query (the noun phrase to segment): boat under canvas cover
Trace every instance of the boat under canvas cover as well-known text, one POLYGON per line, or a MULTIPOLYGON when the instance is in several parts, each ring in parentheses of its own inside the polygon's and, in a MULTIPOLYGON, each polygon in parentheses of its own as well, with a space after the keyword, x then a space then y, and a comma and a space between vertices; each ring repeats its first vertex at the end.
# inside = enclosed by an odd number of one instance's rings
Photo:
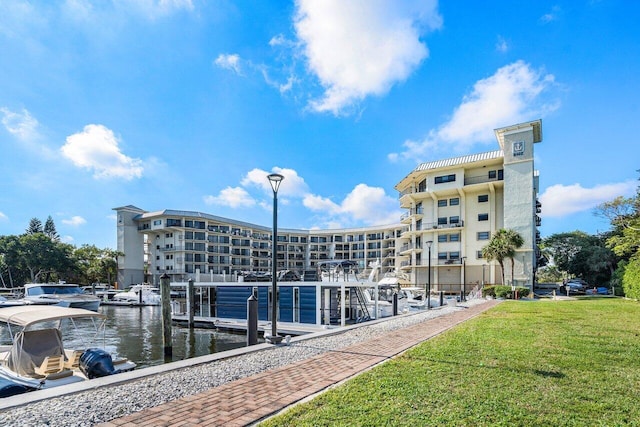
POLYGON ((73 319, 78 318, 98 318, 102 319, 106 317, 105 315, 95 312, 83 309, 54 306, 30 305, 26 306, 8 307, 0 309, 0 322, 27 328, 33 324, 50 321, 58 321, 69 318, 73 319))
POLYGON ((46 357, 57 356, 64 357, 64 350, 61 333, 58 329, 41 329, 22 331, 16 334, 15 340, 16 344, 11 349, 7 361, 7 366, 19 375, 33 377, 37 375, 36 369, 41 366, 46 357))

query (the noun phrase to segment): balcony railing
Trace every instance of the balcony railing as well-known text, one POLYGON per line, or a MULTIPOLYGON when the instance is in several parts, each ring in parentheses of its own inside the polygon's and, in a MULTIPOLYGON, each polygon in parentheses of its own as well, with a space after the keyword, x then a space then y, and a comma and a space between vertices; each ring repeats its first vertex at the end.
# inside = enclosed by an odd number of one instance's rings
POLYGON ((421 206, 420 208, 412 209, 402 214, 400 219, 401 221, 408 218, 413 215, 422 215, 424 212, 424 210, 421 206))
MULTIPOLYGON (((431 266, 434 267, 442 265, 462 265, 462 259, 432 259, 431 266)), ((414 262, 410 261, 402 261, 400 264, 401 267, 428 267, 429 265, 428 259, 423 259, 414 262)))
POLYGON ((486 174, 481 176, 469 177, 465 177, 464 180, 464 185, 470 185, 483 183, 488 182, 497 181, 501 181, 504 179, 497 176, 494 178, 489 178, 486 174))

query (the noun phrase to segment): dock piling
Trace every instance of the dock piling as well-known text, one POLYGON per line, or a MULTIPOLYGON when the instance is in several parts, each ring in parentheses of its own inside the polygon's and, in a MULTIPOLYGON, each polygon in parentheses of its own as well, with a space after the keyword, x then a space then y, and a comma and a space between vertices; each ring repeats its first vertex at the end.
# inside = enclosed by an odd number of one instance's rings
POLYGON ((194 283, 193 279, 189 279, 187 289, 187 302, 188 322, 188 326, 191 330, 194 326, 195 301, 194 283))
POLYGON ((164 273, 160 278, 161 286, 162 321, 163 341, 164 354, 165 358, 172 356, 172 324, 170 298, 170 278, 168 274, 164 273))
POLYGON ((247 346, 255 345, 258 341, 258 301, 256 297, 252 294, 247 301, 247 346))

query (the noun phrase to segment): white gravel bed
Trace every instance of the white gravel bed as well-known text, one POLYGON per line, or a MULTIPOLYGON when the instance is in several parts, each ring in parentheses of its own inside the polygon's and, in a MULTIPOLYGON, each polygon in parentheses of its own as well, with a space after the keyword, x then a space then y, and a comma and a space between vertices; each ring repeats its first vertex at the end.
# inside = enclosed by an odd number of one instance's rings
MULTIPOLYGON (((4 410, 0 415, 0 426, 90 426, 117 418, 171 401, 186 396, 196 394, 232 381, 312 357, 326 352, 343 348, 368 339, 461 309, 461 307, 446 306, 441 308, 409 315, 390 318, 380 322, 347 329, 340 333, 292 342, 287 346, 274 346, 267 349, 142 378, 123 383, 31 403, 27 405, 4 410)), ((474 300, 463 304, 468 306, 483 302, 483 300, 474 300)))

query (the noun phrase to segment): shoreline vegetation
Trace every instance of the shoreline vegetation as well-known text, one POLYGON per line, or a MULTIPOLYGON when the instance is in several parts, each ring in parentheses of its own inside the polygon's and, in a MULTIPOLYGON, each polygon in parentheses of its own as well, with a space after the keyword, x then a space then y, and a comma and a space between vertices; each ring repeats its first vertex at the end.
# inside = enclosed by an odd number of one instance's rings
POLYGON ((347 382, 260 424, 264 426, 297 425, 475 425, 636 425, 640 417, 640 314, 638 302, 620 299, 591 297, 572 301, 507 301, 471 320, 347 382))

